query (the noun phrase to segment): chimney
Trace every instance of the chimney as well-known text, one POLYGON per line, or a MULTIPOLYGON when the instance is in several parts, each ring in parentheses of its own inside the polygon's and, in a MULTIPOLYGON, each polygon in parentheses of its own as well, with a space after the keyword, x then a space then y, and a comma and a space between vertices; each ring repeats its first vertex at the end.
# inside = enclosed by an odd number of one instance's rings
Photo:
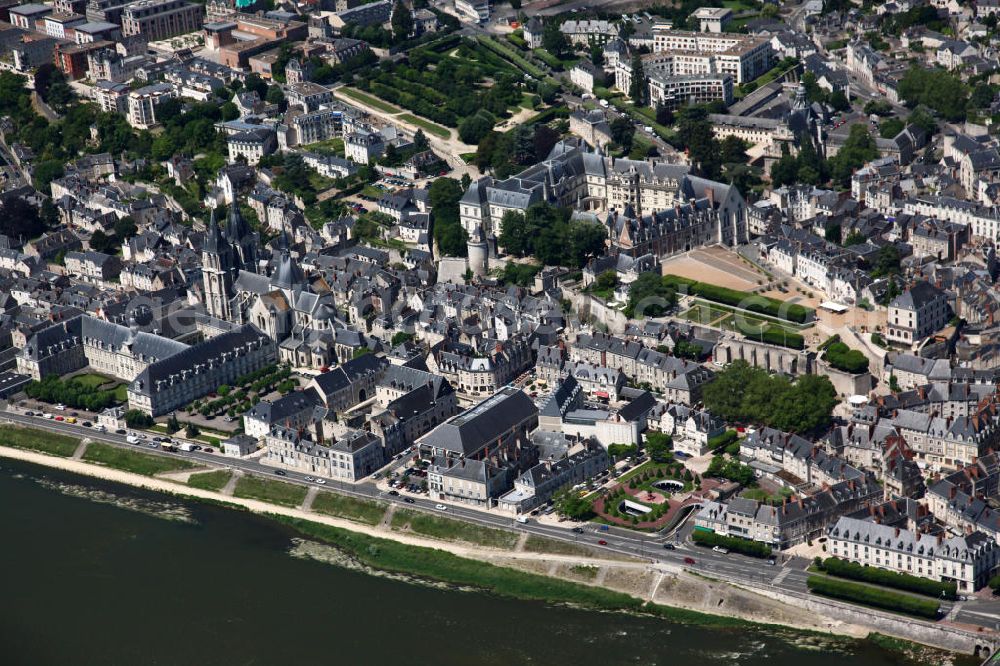
POLYGON ((710 187, 705 187, 705 195, 708 199, 711 209, 715 210, 715 200, 714 189, 710 187))

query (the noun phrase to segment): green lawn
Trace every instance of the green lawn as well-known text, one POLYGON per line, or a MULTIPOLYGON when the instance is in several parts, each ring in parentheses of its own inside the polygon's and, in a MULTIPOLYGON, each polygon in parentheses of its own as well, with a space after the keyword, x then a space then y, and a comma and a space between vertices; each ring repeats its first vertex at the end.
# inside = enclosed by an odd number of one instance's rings
POLYGON ((351 88, 341 87, 335 92, 384 112, 394 114, 399 113, 400 109, 366 93, 351 88))
POLYGON ((152 476, 159 473, 189 469, 196 467, 193 463, 180 459, 146 453, 105 444, 94 442, 89 444, 83 456, 86 461, 130 472, 152 476))
POLYGON ((81 383, 88 388, 92 389, 96 389, 106 384, 120 384, 117 380, 101 375, 94 373, 84 373, 86 374, 75 375, 71 378, 81 383))
POLYGON ((304 487, 274 480, 251 476, 244 476, 237 481, 234 491, 234 496, 244 498, 255 499, 280 505, 294 507, 301 505, 306 496, 308 490, 304 487))
POLYGON ((303 146, 301 147, 307 151, 331 155, 344 156, 344 141, 340 138, 334 138, 323 141, 317 142, 303 146))
POLYGON ((370 525, 376 525, 381 521, 387 508, 386 504, 378 502, 354 498, 329 492, 321 492, 314 498, 312 509, 318 512, 370 525))
POLYGON ((189 477, 188 482, 189 486, 205 490, 214 491, 219 491, 229 482, 232 477, 232 473, 228 470, 216 470, 216 471, 194 474, 189 477))
POLYGON ((478 36, 478 41, 487 48, 493 50, 531 76, 537 79, 543 79, 546 75, 540 68, 531 63, 516 50, 499 41, 487 36, 478 36))
POLYGON ((76 438, 52 433, 37 429, 16 427, 9 425, 0 426, 0 445, 16 448, 27 449, 64 457, 69 457, 75 452, 80 440, 76 438))
POLYGON ((410 113, 404 113, 398 116, 398 119, 415 125, 440 138, 450 138, 451 132, 446 128, 433 122, 410 113))
POLYGON ((508 531, 484 527, 456 520, 409 510, 397 510, 393 516, 391 523, 393 529, 401 529, 408 525, 411 532, 426 536, 451 541, 463 541, 494 548, 511 548, 517 543, 518 535, 508 531))

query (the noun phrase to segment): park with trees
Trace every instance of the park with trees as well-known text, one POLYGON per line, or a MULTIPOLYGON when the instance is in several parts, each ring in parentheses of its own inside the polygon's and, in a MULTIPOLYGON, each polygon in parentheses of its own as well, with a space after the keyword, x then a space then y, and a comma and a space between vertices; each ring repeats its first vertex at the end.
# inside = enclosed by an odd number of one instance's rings
POLYGON ((705 387, 703 397, 704 405, 712 414, 732 423, 750 423, 801 434, 825 431, 832 423, 832 412, 837 402, 836 391, 828 378, 808 373, 790 381, 787 377, 768 374, 765 370, 751 366, 743 360, 737 360, 718 373, 715 380, 705 387))

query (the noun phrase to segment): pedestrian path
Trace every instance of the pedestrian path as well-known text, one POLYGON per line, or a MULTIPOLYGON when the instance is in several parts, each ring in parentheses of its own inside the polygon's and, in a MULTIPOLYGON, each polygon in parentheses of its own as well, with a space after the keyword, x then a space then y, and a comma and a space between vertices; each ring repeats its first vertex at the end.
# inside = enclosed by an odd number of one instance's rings
POLYGON ((310 486, 307 492, 307 494, 299 508, 300 510, 305 511, 310 511, 314 500, 317 495, 319 490, 317 486, 310 486))
POLYGON ((234 494, 235 487, 239 479, 242 475, 242 472, 238 470, 234 470, 232 476, 226 484, 220 491, 221 494, 231 496, 234 494))
POLYGON ((81 460, 86 451, 87 447, 91 441, 89 438, 83 438, 78 445, 72 456, 72 460, 81 460))

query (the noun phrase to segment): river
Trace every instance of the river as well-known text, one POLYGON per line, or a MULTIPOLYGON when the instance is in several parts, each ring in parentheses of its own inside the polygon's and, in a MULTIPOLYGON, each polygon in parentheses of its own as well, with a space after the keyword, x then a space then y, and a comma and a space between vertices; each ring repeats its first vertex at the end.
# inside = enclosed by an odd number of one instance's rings
POLYGON ((387 664, 580 666, 584 664, 830 666, 879 666, 904 663, 899 656, 866 642, 806 646, 794 638, 779 638, 770 632, 684 626, 657 619, 552 606, 381 578, 290 555, 294 535, 289 529, 258 516, 99 481, 0 458, 0 566, 3 602, 0 606, 0 663, 6 665, 186 665, 387 664))

